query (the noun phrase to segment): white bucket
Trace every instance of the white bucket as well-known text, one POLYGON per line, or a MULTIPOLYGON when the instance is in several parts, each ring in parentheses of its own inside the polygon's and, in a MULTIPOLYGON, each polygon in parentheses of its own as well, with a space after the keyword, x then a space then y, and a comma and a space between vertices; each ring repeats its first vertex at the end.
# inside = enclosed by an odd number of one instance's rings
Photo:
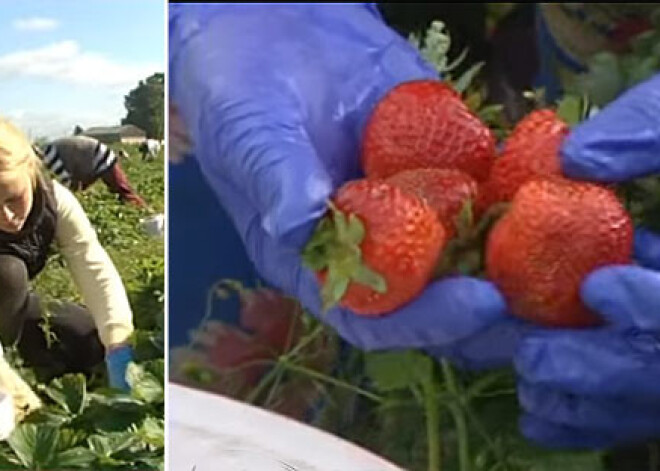
POLYGON ((148 236, 155 238, 164 238, 164 228, 165 220, 163 214, 157 214, 146 218, 140 219, 140 223, 143 229, 148 236))
POLYGON ((366 450, 331 434, 266 410, 221 396, 170 383, 167 396, 168 443, 166 447, 167 464, 170 470, 221 471, 281 471, 285 470, 314 471, 404 471, 366 450))

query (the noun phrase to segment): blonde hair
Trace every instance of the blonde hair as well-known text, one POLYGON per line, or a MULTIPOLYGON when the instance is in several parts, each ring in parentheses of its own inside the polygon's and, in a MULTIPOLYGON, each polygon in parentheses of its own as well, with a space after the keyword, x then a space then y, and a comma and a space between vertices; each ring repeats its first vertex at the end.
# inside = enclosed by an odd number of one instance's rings
POLYGON ((36 154, 27 136, 17 127, 5 118, 0 116, 0 172, 26 172, 31 178, 33 189, 36 185, 43 170, 43 164, 40 158, 36 154))

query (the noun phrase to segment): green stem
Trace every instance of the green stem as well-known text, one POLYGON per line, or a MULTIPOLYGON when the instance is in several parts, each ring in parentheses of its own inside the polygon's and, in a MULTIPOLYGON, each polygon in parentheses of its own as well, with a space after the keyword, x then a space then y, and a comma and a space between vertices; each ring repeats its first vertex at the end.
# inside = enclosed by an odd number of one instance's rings
POLYGON ((280 356, 280 359, 286 362, 295 357, 299 353, 308 345, 318 337, 323 331, 323 326, 318 324, 312 332, 301 339, 291 350, 280 356))
POLYGON ((486 445, 494 455, 498 461, 497 466, 490 471, 494 471, 503 466, 508 466, 508 459, 507 457, 489 435, 486 428, 478 417, 473 411, 469 403, 466 408, 467 415, 474 428, 486 443, 486 445))
POLYGON ((446 359, 442 359, 441 364, 444 378, 448 391, 455 396, 456 401, 448 404, 448 407, 454 419, 458 438, 459 467, 460 471, 470 471, 469 439, 467 423, 461 404, 461 398, 459 389, 451 366, 446 359))
POLYGON ((279 371, 281 368, 279 362, 269 371, 266 374, 261 380, 255 389, 252 390, 249 395, 245 398, 245 402, 250 404, 254 404, 255 402, 266 388, 273 380, 279 373, 279 371))
POLYGON ((439 406, 437 402, 436 385, 433 377, 429 377, 422 385, 424 390, 424 400, 426 416, 428 451, 428 471, 441 471, 441 449, 440 422, 439 406))
POLYGON ((383 398, 373 393, 347 383, 328 376, 308 368, 290 363, 286 361, 283 361, 279 364, 290 370, 333 385, 341 388, 346 389, 370 399, 375 402, 381 403, 383 402, 383 398))
POLYGON ((267 409, 271 403, 275 398, 275 394, 281 383, 284 377, 285 372, 283 368, 279 368, 279 373, 275 377, 264 402, 264 405, 267 409))

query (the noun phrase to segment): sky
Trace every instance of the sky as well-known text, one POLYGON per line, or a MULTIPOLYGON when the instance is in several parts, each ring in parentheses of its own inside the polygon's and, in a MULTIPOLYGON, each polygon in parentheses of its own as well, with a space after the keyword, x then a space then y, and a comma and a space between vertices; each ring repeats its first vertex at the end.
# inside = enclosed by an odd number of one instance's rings
POLYGON ((18 125, 33 139, 44 137, 53 138, 71 134, 76 125, 83 127, 117 125, 126 114, 124 98, 140 81, 157 72, 163 73, 165 69, 165 26, 166 4, 164 0, 1 0, 0 5, 0 114, 18 125))

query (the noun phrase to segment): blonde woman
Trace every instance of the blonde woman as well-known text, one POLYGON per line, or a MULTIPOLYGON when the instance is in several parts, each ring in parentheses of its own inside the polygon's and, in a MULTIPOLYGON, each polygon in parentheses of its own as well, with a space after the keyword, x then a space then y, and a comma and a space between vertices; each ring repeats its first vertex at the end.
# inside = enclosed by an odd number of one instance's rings
POLYGON ((90 372, 93 367, 106 361, 110 386, 126 390, 125 371, 133 356, 129 340, 133 330, 132 313, 124 286, 112 261, 97 239, 96 234, 79 202, 70 191, 57 181, 48 179, 41 163, 25 135, 10 122, 0 117, 0 340, 4 346, 16 345, 25 362, 50 378, 69 372, 90 372), (51 312, 50 327, 58 340, 49 346, 40 325, 43 313, 43 307, 37 295, 30 290, 30 282, 45 268, 52 245, 58 248, 85 303, 85 307, 69 303, 63 303, 51 312))

